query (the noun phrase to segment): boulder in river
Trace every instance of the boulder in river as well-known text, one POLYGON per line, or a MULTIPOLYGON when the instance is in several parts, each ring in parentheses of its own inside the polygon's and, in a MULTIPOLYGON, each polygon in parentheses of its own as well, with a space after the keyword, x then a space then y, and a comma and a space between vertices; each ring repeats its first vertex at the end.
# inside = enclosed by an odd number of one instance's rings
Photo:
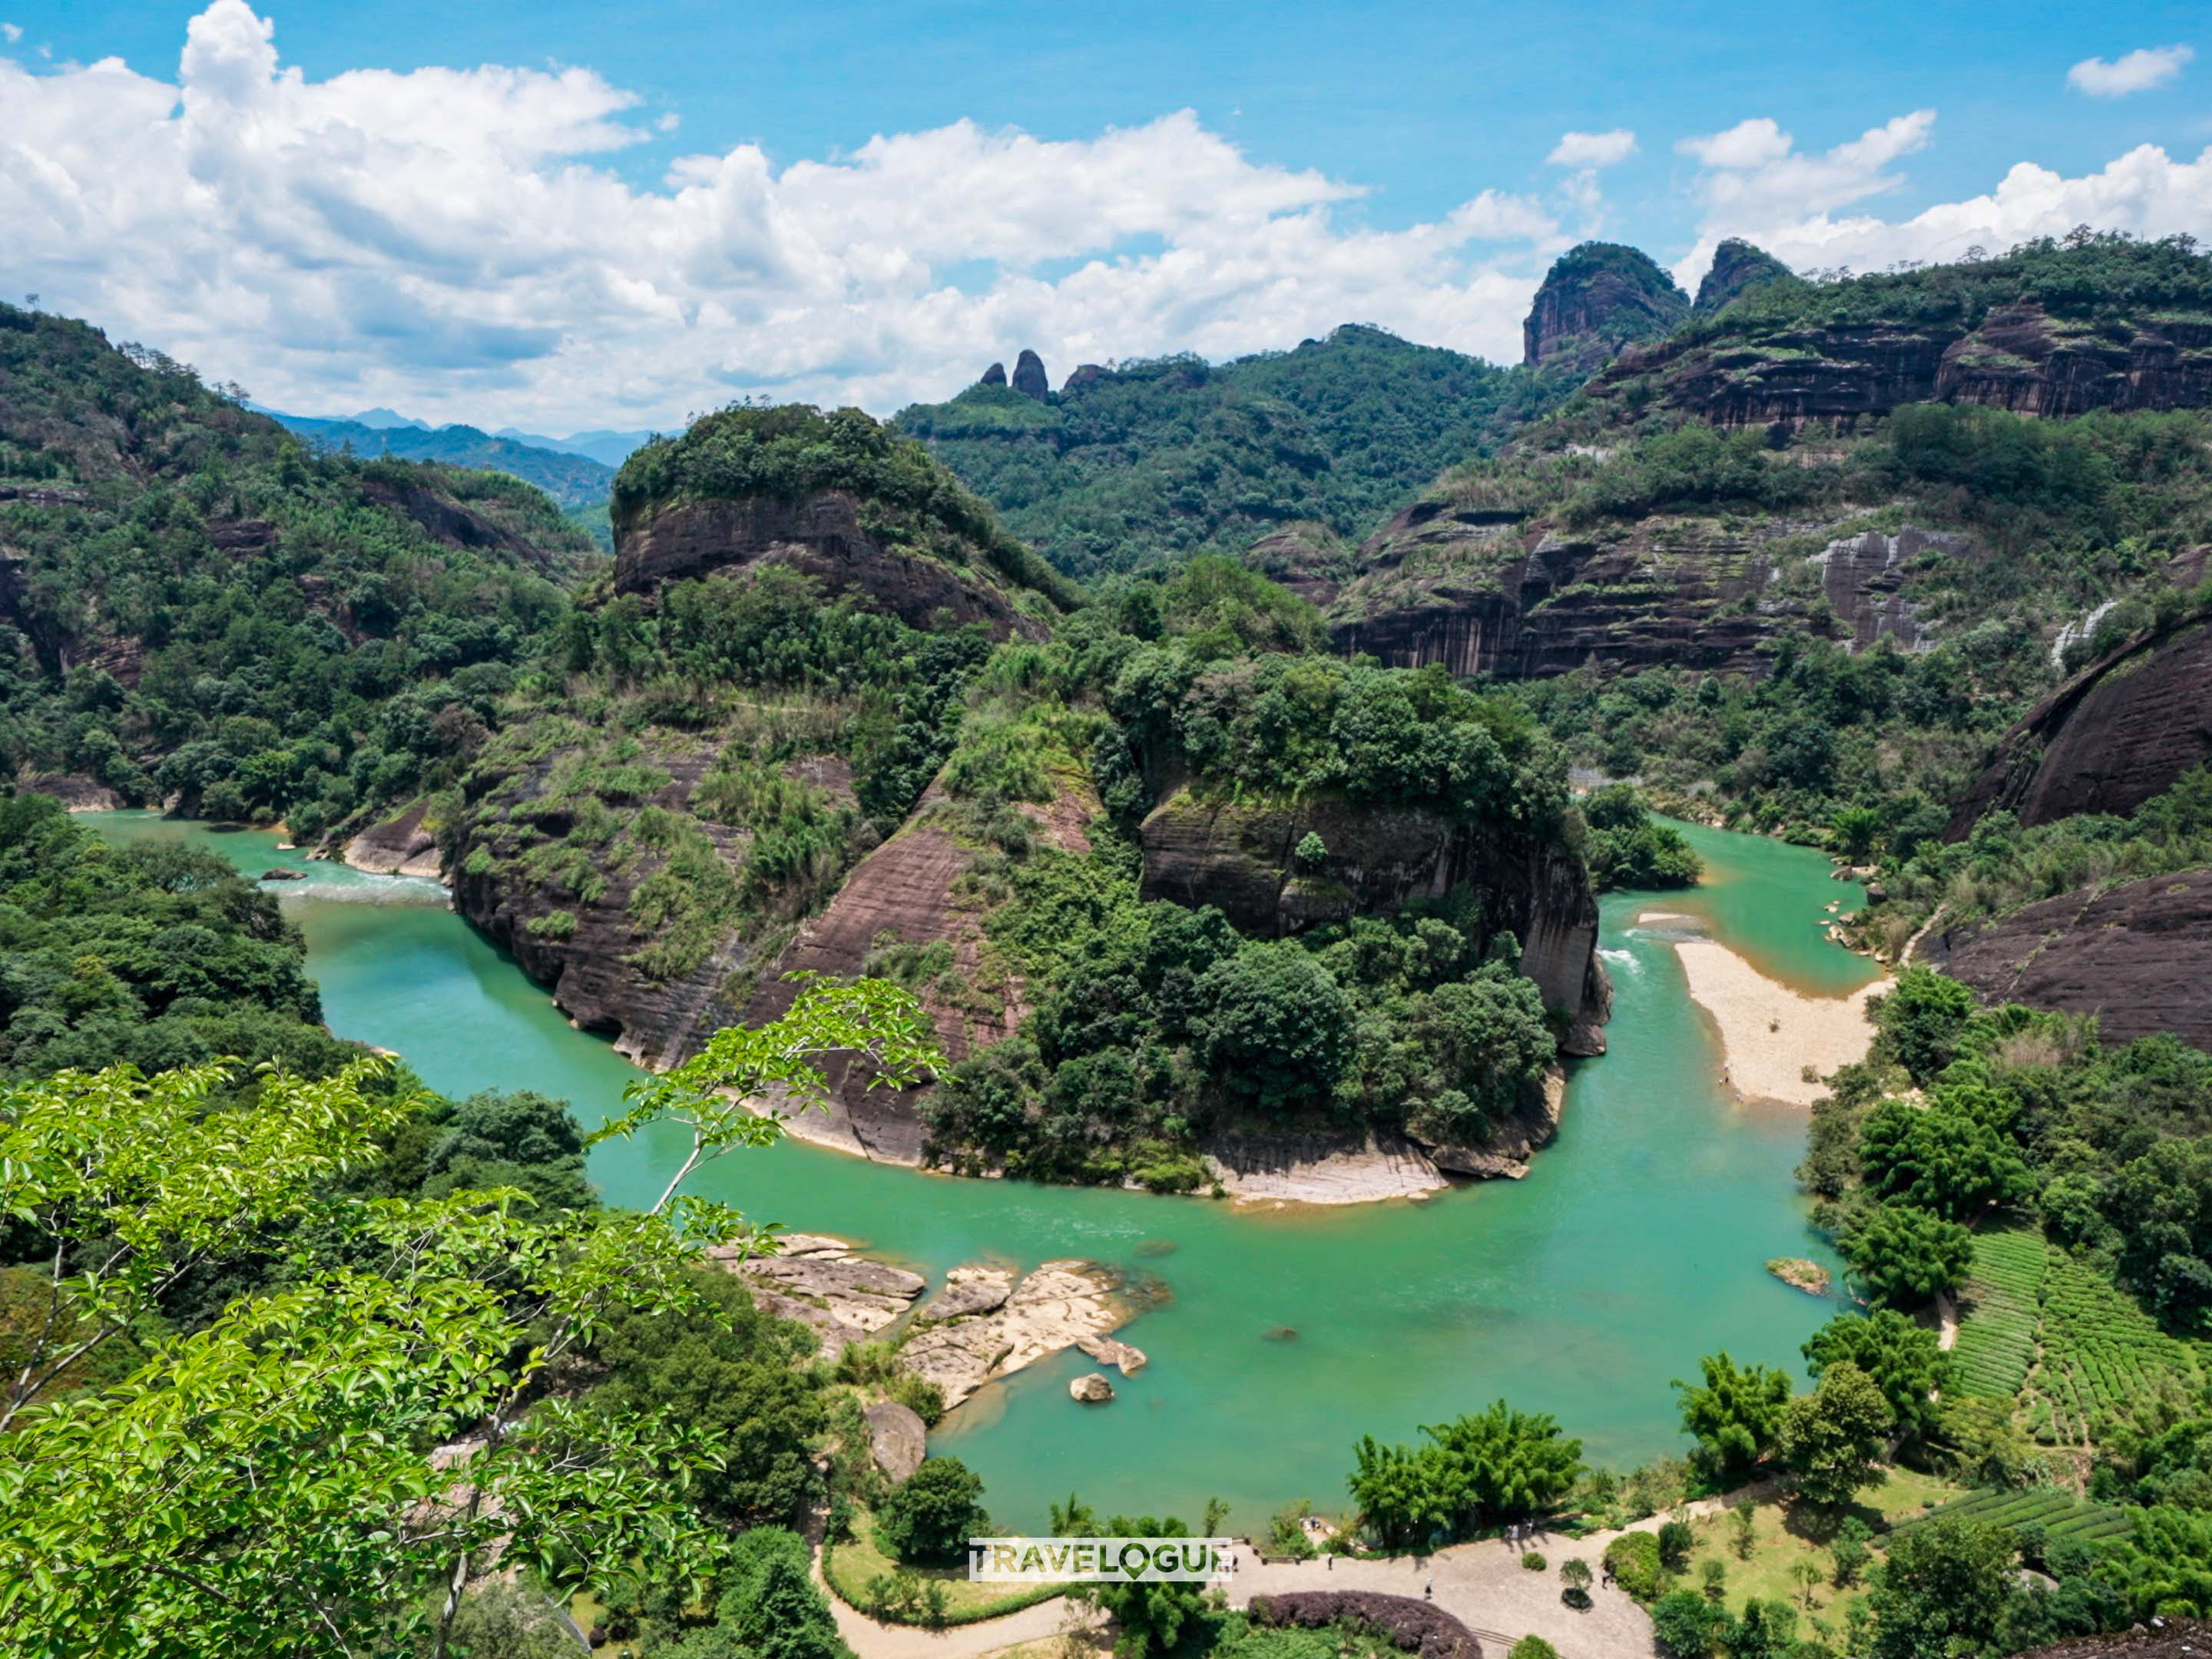
POLYGON ((299 870, 279 866, 268 869, 264 872, 259 878, 263 882, 279 882, 300 880, 304 878, 306 873, 299 870))
POLYGON ((1132 1375, 1148 1363, 1146 1354, 1133 1346, 1109 1337, 1087 1336, 1077 1340, 1074 1346, 1082 1352, 1103 1364, 1114 1366, 1125 1376, 1132 1375))
POLYGON ((1103 1374, 1094 1372, 1073 1379, 1069 1385, 1070 1397, 1080 1403, 1105 1403, 1114 1399, 1115 1392, 1111 1384, 1103 1374))
MULTIPOLYGON (((927 1317, 899 1350, 900 1368, 939 1389, 949 1409, 988 1382, 1011 1374, 1085 1339, 1106 1336, 1129 1317, 1116 1275, 1092 1262, 1071 1260, 1044 1263, 1008 1290, 1001 1301, 984 1312, 927 1317)), ((963 1289, 989 1276, 1011 1281, 1005 1269, 957 1269, 942 1304, 958 1291, 963 1298, 984 1294, 963 1289)))

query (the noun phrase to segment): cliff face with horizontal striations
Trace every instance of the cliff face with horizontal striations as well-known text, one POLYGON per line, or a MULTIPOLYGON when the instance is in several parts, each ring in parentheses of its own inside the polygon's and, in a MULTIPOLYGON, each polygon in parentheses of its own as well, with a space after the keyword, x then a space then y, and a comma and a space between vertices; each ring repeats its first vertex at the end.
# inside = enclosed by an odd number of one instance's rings
POLYGON ((843 490, 824 489, 794 501, 760 495, 721 501, 682 499, 650 508, 623 531, 617 556, 615 580, 619 592, 649 592, 668 581, 774 563, 812 574, 830 595, 850 593, 914 626, 927 629, 948 614, 955 623, 984 622, 1000 639, 1016 632, 1042 637, 1042 627, 1017 612, 1005 587, 975 565, 962 568, 923 554, 886 546, 863 530, 858 499, 843 490))
POLYGON ((2087 667, 2002 735, 1987 765, 1955 811, 1948 834, 1958 840, 1989 810, 2008 809, 2030 826, 2087 811, 2124 814, 2169 787, 2184 772, 2212 760, 2212 617, 2199 613, 2164 633, 2134 640, 2087 667))
POLYGON ((1428 808, 1363 806, 1326 796, 1283 806, 1206 799, 1178 788, 1152 810, 1141 824, 1144 897, 1218 907, 1240 931, 1267 936, 1293 933, 1314 925, 1397 908, 1416 898, 1439 898, 1464 884, 1480 894, 1484 939, 1510 930, 1522 944, 1521 969, 1537 983, 1547 1007, 1561 1011, 1568 1020, 1567 1053, 1602 1053, 1611 989, 1595 951, 1599 915, 1586 871, 1565 847, 1485 837, 1428 808), (1319 834, 1328 851, 1321 870, 1295 872, 1292 850, 1308 833, 1319 834))
POLYGON ((1911 527, 1833 539, 1808 557, 1802 546, 1823 529, 1816 521, 1782 519, 1740 522, 1670 515, 1583 530, 1559 527, 1516 511, 1431 497, 1402 511, 1343 563, 1296 562, 1304 545, 1283 536, 1255 549, 1293 590, 1322 605, 1338 652, 1371 654, 1392 666, 1443 665, 1455 674, 1542 678, 1591 663, 1616 672, 1663 666, 1764 675, 1777 634, 1836 634, 1863 647, 1887 637, 1909 648, 1924 642, 1928 629, 1899 592, 1908 567, 1922 556, 1974 556, 1966 538, 1911 527), (1825 599, 1831 616, 1820 615, 1814 599, 1825 599))
POLYGON ((2098 1018, 2101 1036, 2112 1044, 2164 1030, 2197 1048, 2212 1048, 2212 1001, 2203 990, 2212 980, 2212 869, 2146 878, 2100 892, 2078 891, 2032 904, 1992 922, 1929 934, 1915 957, 1974 987, 1985 999, 2098 1018))
POLYGON ((1654 386, 1664 404, 1723 428, 1878 416, 1901 404, 1932 401, 1978 404, 2039 416, 2065 416, 2100 410, 2159 410, 2212 406, 2212 323, 2173 315, 2103 322, 2056 316, 2032 301, 1993 309, 1975 325, 1832 321, 1750 331, 1705 332, 1630 347, 1590 386, 1596 400, 1648 397, 1654 386))

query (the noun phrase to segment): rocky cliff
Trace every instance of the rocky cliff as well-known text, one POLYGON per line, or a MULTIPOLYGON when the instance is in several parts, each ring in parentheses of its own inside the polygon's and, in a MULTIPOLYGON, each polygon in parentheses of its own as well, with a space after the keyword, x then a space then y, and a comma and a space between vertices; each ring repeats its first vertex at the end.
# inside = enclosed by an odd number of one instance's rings
POLYGON ((2133 640, 2083 670, 2002 735, 1988 763, 1955 811, 1948 830, 1953 840, 1963 836, 1984 813, 1998 808, 2011 811, 2030 825, 2087 811, 2124 814, 2171 787, 2182 773, 2212 760, 2212 614, 2197 611, 2166 630, 2133 640))
POLYGON ((1929 933, 1915 957, 1974 987, 1985 999, 2098 1018, 2103 1038, 2115 1043, 2164 1030, 2197 1048, 2212 1048, 2212 1003, 2203 989, 2212 979, 2212 870, 2202 869, 2136 880, 2104 891, 2077 891, 2030 905, 1992 922, 1929 933))
POLYGON ((1394 908, 1418 897, 1438 898, 1463 884, 1480 893, 1485 939, 1510 930, 1522 944, 1521 968, 1568 1022, 1565 1052, 1586 1055, 1602 1052, 1611 989, 1595 953, 1598 915, 1586 871, 1566 848, 1520 837, 1492 839, 1429 808, 1360 806, 1328 797, 1279 805, 1206 799, 1177 788, 1146 815, 1140 828, 1144 896, 1218 908, 1243 932, 1268 936, 1293 933, 1312 925, 1394 908), (1295 871, 1292 851, 1308 833, 1320 835, 1328 854, 1318 870, 1295 871))
POLYGON ((2212 323, 2185 316, 2146 315, 2124 321, 2059 316, 2031 300, 1992 309, 1977 322, 1828 320, 1793 323, 1751 317, 1730 327, 1733 312, 1715 328, 1629 348, 1589 388, 1592 398, 1640 406, 1656 392, 1662 404, 1718 426, 1771 425, 1878 416, 1903 404, 1933 401, 1978 404, 2051 417, 2106 410, 2168 409, 2212 405, 2212 323))
POLYGON ((1819 538, 1832 528, 1809 519, 1728 520, 1675 514, 1582 528, 1492 502, 1459 503, 1445 490, 1405 508, 1351 556, 1287 532, 1254 550, 1255 561, 1322 609, 1337 650, 1368 653, 1393 666, 1440 663, 1455 674, 1541 678, 1592 663, 1617 672, 1664 666, 1764 675, 1773 639, 1781 630, 1844 637, 1863 648, 1887 637, 1911 648, 1926 641, 1930 629, 1900 592, 1913 562, 1925 556, 1976 556, 1967 538, 1914 527, 1819 538))
POLYGON ((681 498, 647 509, 621 527, 614 580, 620 592, 650 592, 668 581, 780 563, 817 577, 830 595, 853 594, 915 627, 928 628, 947 615, 957 623, 983 621, 999 638, 1016 632, 1042 637, 1042 626, 1017 612, 1006 587, 977 563, 960 564, 889 544, 863 528, 860 500, 843 489, 823 489, 793 501, 764 495, 730 499, 681 498))
POLYGON ((1687 315, 1691 303, 1668 276, 1640 251, 1616 244, 1589 242, 1580 245, 1555 263, 1539 289, 1524 325, 1524 363, 1532 368, 1563 356, 1589 356, 1594 368, 1629 342, 1663 333, 1687 315))

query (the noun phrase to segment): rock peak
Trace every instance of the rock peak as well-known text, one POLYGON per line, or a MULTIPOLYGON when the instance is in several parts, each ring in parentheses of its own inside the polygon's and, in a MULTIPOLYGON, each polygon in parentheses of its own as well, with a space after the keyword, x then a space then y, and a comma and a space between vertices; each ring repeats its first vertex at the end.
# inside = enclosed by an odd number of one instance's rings
POLYGON ((1019 354, 1012 380, 1012 389, 1041 402, 1049 396, 1049 386, 1044 363, 1033 349, 1024 349, 1019 354))
POLYGON ((1699 285, 1692 311, 1701 315, 1719 310, 1751 287, 1793 275, 1789 267, 1767 252, 1741 238, 1724 239, 1716 249, 1712 264, 1699 285))
POLYGON ((981 376, 978 385, 988 386, 1000 386, 1007 384, 1007 374, 1001 362, 993 362, 981 376))
POLYGON ((1594 356, 1593 369, 1616 354, 1626 343, 1667 332, 1689 313, 1690 301, 1664 270, 1641 251, 1624 245, 1594 241, 1579 245, 1555 262, 1538 292, 1524 328, 1524 363, 1533 367, 1571 349, 1594 356))

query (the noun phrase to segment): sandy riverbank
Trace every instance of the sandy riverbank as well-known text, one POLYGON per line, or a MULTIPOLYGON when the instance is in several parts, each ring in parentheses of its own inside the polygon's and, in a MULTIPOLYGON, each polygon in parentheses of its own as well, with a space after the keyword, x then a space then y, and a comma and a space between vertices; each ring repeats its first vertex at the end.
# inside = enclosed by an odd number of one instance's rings
MULTIPOLYGON (((1765 975, 1737 952, 1710 939, 1682 938, 1673 941, 1687 977, 1692 998, 1714 1019, 1722 1036, 1729 1084, 1741 1098, 1809 1106, 1826 1091, 1820 1083, 1805 1079, 1807 1067, 1821 1076, 1863 1058, 1875 1032, 1864 1006, 1887 982, 1878 980, 1840 999, 1810 996, 1765 975)), ((1676 920, 1648 914, 1638 921, 1676 920)))

